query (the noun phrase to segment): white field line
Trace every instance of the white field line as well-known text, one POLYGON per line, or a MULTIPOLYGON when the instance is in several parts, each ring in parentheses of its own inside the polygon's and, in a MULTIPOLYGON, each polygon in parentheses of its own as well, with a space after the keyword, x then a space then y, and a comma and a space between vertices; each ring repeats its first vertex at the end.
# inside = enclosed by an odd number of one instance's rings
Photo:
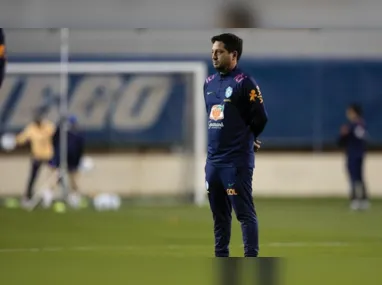
MULTIPOLYGON (((72 251, 109 251, 141 251, 157 249, 178 250, 185 248, 189 248, 196 249, 198 248, 205 249, 213 247, 213 243, 211 246, 201 245, 166 245, 144 246, 140 245, 138 246, 134 245, 128 246, 71 246, 65 247, 61 246, 49 247, 42 247, 20 248, 0 248, 0 253, 4 253, 43 252, 49 252, 72 251)), ((321 247, 346 247, 351 246, 351 244, 342 242, 274 242, 270 243, 260 244, 260 248, 263 247, 308 247, 312 248, 321 247)))

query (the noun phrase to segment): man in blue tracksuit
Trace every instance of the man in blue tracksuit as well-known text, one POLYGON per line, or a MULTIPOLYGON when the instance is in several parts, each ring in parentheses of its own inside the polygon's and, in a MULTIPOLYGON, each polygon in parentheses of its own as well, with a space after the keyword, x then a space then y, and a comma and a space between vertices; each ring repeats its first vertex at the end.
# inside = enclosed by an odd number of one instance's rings
POLYGON ((350 104, 346 113, 349 123, 341 128, 341 131, 339 139, 339 144, 345 148, 347 160, 347 169, 351 190, 350 192, 351 208, 355 210, 360 209, 364 209, 369 206, 366 185, 363 173, 365 153, 366 153, 366 125, 363 118, 361 106, 357 104, 350 104), (356 191, 360 189, 359 193, 356 191))
MULTIPOLYGON (((66 161, 71 193, 68 197, 71 201, 72 199, 79 200, 80 196, 77 180, 77 175, 83 155, 84 151, 84 139, 81 133, 78 128, 78 122, 75 116, 71 115, 68 119, 67 142, 67 156, 66 161)), ((53 191, 58 182, 62 182, 62 181, 59 175, 59 171, 61 159, 60 148, 60 128, 63 126, 58 126, 55 133, 53 137, 54 155, 49 164, 53 170, 58 175, 56 179, 51 184, 49 189, 45 191, 44 196, 46 201, 44 203, 47 208, 51 204, 53 197, 53 191)))
MULTIPOLYGON (((84 139, 81 133, 78 128, 78 120, 74 115, 70 115, 68 119, 67 144, 67 162, 68 172, 71 173, 77 172, 84 150, 84 139)), ((51 166, 58 169, 60 165, 60 132, 61 126, 58 126, 53 137, 54 155, 50 163, 51 166)))
POLYGON ((238 66, 242 51, 242 39, 232 34, 222 34, 212 37, 212 61, 217 72, 206 79, 204 86, 204 93, 206 109, 208 116, 208 151, 205 171, 207 192, 214 222, 215 252, 215 257, 228 257, 231 232, 231 213, 233 208, 241 225, 244 245, 244 256, 249 257, 257 257, 259 250, 257 217, 252 196, 252 180, 254 165, 254 153, 260 147, 260 143, 257 139, 264 129, 268 119, 260 90, 254 79, 242 71, 238 66))
MULTIPOLYGON (((84 139, 82 135, 78 129, 78 122, 75 116, 71 115, 68 119, 67 144, 67 168, 69 175, 72 190, 78 191, 78 187, 77 185, 75 176, 79 168, 81 160, 84 150, 84 139)), ((54 154, 53 158, 50 163, 52 168, 59 169, 60 165, 60 128, 62 127, 58 127, 53 137, 54 154)))

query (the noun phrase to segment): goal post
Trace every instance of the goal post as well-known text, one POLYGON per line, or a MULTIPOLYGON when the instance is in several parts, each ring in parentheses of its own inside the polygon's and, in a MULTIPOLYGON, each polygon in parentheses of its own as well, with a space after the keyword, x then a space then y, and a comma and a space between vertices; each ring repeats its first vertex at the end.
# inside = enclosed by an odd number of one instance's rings
MULTIPOLYGON (((176 73, 193 75, 192 85, 194 106, 192 112, 192 117, 193 135, 192 139, 193 151, 192 157, 193 171, 192 183, 194 203, 199 206, 205 205, 207 200, 205 186, 204 165, 205 161, 207 144, 207 129, 205 107, 203 89, 204 82, 207 76, 208 71, 206 63, 202 61, 157 61, 151 62, 147 61, 143 62, 129 61, 112 61, 100 62, 71 62, 67 64, 66 70, 69 75, 82 74, 99 75, 110 74, 169 74, 176 73)), ((9 63, 7 66, 7 74, 19 75, 55 75, 59 76, 62 71, 62 67, 60 63, 52 62, 33 62, 31 63, 9 63)))

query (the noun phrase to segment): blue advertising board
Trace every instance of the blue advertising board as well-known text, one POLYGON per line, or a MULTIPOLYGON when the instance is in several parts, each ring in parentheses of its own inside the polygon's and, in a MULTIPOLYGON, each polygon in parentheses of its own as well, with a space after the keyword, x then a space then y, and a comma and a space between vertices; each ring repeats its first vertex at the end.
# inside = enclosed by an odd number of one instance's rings
MULTIPOLYGON (((346 106, 353 101, 363 104, 371 144, 382 145, 382 61, 378 60, 288 59, 253 59, 243 58, 240 64, 241 68, 252 75, 260 86, 269 115, 269 123, 261 138, 267 146, 284 147, 313 147, 320 148, 325 145, 334 145, 341 125, 346 122, 345 113, 346 106)), ((188 101, 191 81, 183 74, 116 74, 104 75, 76 74, 69 77, 70 110, 77 115, 86 134, 89 144, 128 145, 167 145, 182 144, 187 138, 186 114, 191 106, 188 101)), ((50 117, 57 116, 59 77, 50 75, 9 75, 0 94, 0 130, 18 130, 31 119, 30 111, 32 107, 48 106, 50 117)), ((205 61, 210 74, 214 72, 209 59, 197 57, 193 58, 133 58, 129 57, 111 58, 73 58, 72 61, 90 62, 99 61, 126 61, 191 60, 205 61)), ((45 62, 53 59, 13 58, 10 62, 45 62)))
MULTIPOLYGON (((105 145, 122 144, 177 144, 182 143, 184 129, 187 89, 190 89, 184 74, 71 74, 69 78, 69 87, 68 98, 69 112, 77 116, 89 144, 105 145)), ((59 76, 50 74, 8 75, 0 94, 0 124, 2 132, 16 132, 22 129, 33 117, 33 110, 46 110, 48 118, 57 122, 59 117, 60 87, 59 76)))

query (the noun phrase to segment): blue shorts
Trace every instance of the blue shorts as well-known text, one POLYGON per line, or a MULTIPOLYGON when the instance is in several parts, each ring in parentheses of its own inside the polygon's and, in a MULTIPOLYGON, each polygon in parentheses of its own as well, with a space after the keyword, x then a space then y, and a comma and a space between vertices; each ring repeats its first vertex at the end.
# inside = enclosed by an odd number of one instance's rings
MULTIPOLYGON (((79 164, 71 161, 69 160, 67 163, 67 170, 70 172, 74 172, 78 170, 79 166, 79 164)), ((55 157, 49 161, 49 166, 55 169, 58 169, 60 166, 60 159, 56 157, 55 157)))

